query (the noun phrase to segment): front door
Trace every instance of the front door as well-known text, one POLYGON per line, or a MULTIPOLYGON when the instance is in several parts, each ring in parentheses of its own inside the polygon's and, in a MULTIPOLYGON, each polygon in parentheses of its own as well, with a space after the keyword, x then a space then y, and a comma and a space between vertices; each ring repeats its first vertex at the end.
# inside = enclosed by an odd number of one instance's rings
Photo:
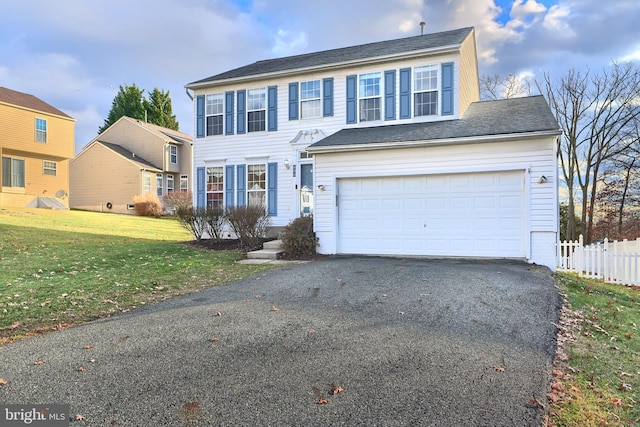
POLYGON ((313 212, 313 164, 300 164, 300 198, 301 216, 310 216, 313 212))

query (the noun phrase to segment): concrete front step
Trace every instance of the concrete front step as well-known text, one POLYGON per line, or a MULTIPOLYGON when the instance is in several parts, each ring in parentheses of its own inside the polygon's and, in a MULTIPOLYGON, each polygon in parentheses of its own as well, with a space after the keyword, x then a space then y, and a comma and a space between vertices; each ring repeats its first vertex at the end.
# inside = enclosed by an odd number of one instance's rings
POLYGON ((263 245, 263 249, 249 252, 247 254, 247 259, 260 259, 277 260, 284 251, 281 248, 281 240, 272 240, 274 241, 265 242, 263 245))

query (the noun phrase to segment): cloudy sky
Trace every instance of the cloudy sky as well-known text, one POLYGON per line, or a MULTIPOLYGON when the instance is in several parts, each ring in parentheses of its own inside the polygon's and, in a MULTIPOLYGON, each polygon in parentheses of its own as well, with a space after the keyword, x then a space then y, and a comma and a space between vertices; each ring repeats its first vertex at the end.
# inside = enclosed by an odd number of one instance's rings
POLYGON ((76 118, 76 152, 93 139, 106 118, 119 86, 136 84, 147 91, 157 88, 170 91, 173 107, 182 131, 193 135, 192 103, 185 93, 184 84, 259 60, 421 34, 419 22, 426 21, 426 32, 436 32, 468 26, 476 27, 480 75, 510 74, 539 77, 546 72, 559 77, 570 68, 600 70, 612 61, 640 61, 640 1, 633 0, 230 0, 9 0, 0 2, 0 86, 34 95, 76 118))

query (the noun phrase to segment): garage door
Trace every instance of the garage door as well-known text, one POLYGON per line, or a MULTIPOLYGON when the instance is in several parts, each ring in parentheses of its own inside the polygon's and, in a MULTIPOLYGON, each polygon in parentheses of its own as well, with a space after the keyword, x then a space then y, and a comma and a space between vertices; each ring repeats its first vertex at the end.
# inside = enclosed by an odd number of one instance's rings
POLYGON ((503 171, 499 172, 416 176, 342 179, 338 181, 338 252, 345 254, 377 254, 509 257, 524 257, 525 216, 524 211, 524 171, 503 171))

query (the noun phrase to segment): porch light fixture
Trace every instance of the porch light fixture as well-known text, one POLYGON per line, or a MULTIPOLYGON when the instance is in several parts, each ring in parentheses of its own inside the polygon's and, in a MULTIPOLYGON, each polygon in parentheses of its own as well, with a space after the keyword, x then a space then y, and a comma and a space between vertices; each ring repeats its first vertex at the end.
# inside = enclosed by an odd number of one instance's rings
POLYGON ((323 191, 325 190, 325 186, 321 184, 317 186, 317 187, 319 191, 323 191))
POLYGON ((537 180, 538 184, 542 184, 547 182, 548 180, 548 178, 544 175, 543 175, 537 180))
POLYGON ((283 162, 286 169, 290 169, 290 163, 289 159, 284 159, 284 161, 283 162))

